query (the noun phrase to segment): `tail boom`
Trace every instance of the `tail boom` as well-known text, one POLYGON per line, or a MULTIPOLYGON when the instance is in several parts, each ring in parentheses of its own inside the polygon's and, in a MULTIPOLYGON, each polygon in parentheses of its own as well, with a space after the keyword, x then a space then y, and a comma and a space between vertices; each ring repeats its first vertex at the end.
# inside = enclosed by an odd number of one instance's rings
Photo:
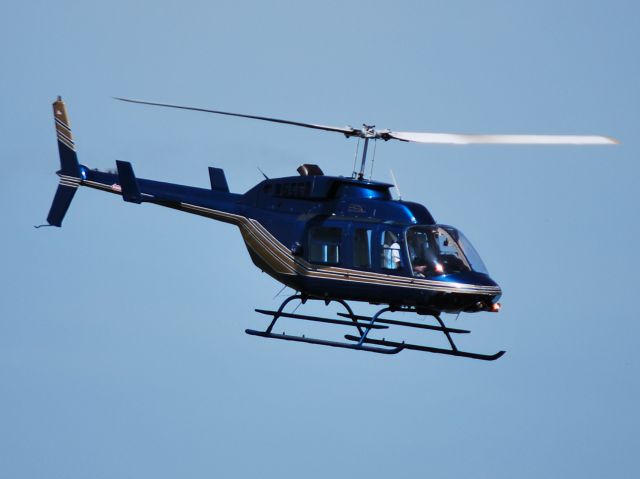
POLYGON ((79 164, 65 102, 59 97, 53 104, 53 109, 60 163, 60 170, 56 171, 60 179, 47 219, 48 225, 60 227, 67 211, 79 186, 85 186, 119 195, 127 202, 137 203, 148 202, 224 221, 226 217, 219 217, 215 212, 233 213, 237 208, 237 202, 241 195, 230 193, 223 170, 216 168, 210 168, 209 173, 211 184, 211 189, 193 187, 144 179, 139 179, 135 176, 131 163, 123 161, 116 161, 117 171, 107 172, 91 169, 79 164))

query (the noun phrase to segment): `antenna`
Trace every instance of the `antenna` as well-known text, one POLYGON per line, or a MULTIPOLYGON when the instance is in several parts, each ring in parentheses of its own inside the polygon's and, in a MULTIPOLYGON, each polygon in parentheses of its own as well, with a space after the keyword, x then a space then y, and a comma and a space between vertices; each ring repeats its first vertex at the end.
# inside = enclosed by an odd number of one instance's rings
POLYGON ((391 175, 394 186, 398 194, 398 199, 401 200, 402 198, 400 190, 395 176, 392 169, 390 169, 390 175, 391 175))
POLYGON ((269 178, 258 165, 257 168, 261 174, 262 174, 265 179, 266 180, 270 179, 269 178))

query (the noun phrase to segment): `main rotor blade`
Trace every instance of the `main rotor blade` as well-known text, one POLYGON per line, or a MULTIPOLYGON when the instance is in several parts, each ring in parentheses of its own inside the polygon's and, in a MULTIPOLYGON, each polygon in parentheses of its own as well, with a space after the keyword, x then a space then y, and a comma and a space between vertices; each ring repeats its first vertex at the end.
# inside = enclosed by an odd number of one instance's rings
POLYGON ((617 140, 608 137, 592 135, 591 136, 573 135, 487 135, 415 132, 397 132, 389 131, 383 136, 403 141, 432 144, 529 144, 552 145, 593 145, 618 144, 617 140))
POLYGON ((358 135, 360 131, 350 127, 337 127, 300 122, 261 116, 242 114, 194 107, 154 102, 116 97, 115 99, 126 102, 148 105, 172 108, 187 110, 204 112, 230 116, 254 119, 309 128, 322 130, 342 133, 348 137, 358 135))

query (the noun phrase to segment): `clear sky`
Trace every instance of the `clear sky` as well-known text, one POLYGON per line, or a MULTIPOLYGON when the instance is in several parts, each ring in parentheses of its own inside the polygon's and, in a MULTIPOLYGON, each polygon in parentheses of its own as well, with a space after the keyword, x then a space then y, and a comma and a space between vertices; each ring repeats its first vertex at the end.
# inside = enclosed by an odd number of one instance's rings
MULTIPOLYGON (((72 2, 8 2, 0 15, 3 166, 0 193, 3 226, 0 283, 0 478, 413 477, 535 478, 542 477, 631 477, 636 473, 639 429, 638 287, 640 86, 638 3, 630 1, 275 2, 207 1, 72 2), (300 163, 318 163, 329 174, 351 174, 355 143, 338 135, 237 119, 124 104, 110 97, 127 96, 336 125, 370 123, 397 130, 491 133, 607 134, 622 141, 616 147, 454 147, 383 143, 378 145, 374 177, 387 182, 392 167, 405 198, 425 204, 439 221, 457 226, 470 237, 504 292, 502 313, 463 316, 456 324, 474 331, 459 341, 464 349, 489 353, 505 348, 508 354, 493 364, 408 352, 392 357, 266 340, 245 335, 244 328, 266 325, 252 308, 277 306, 279 285, 253 267, 237 230, 231 226, 149 205, 133 205, 93 190, 80 189, 62 228, 32 229, 46 217, 57 183, 58 159, 50 103, 60 94, 67 102, 81 162, 106 169, 118 160, 132 161, 138 176, 207 187, 207 166, 224 167, 232 191, 244 192, 261 179, 258 165, 270 176, 291 175, 300 163)), ((304 325, 306 333, 321 334, 326 330, 304 325)))

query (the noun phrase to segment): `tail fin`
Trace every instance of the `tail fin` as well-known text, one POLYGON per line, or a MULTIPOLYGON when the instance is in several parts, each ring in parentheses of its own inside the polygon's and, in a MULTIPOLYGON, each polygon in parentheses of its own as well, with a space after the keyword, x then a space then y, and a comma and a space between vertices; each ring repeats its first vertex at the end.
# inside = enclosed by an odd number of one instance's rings
POLYGON ((50 210, 47 219, 49 225, 60 227, 64 217, 78 187, 82 180, 80 167, 76 153, 65 103, 64 103, 60 96, 53 104, 53 109, 61 168, 57 173, 60 178, 59 184, 50 210))

